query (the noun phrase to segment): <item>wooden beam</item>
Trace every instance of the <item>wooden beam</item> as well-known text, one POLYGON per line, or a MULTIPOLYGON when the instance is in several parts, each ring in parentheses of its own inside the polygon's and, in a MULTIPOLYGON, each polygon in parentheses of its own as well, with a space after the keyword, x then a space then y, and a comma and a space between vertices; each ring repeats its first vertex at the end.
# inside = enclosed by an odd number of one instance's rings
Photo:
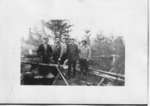
POLYGON ((101 85, 105 79, 106 78, 102 78, 98 83, 97 86, 101 85))
MULTIPOLYGON (((111 72, 109 72, 101 70, 96 70, 98 72, 105 73, 103 74, 108 74, 114 76, 119 77, 123 79, 124 79, 124 75, 118 74, 111 72)), ((94 70, 95 70, 94 68, 90 67, 89 68, 89 69, 94 70)))

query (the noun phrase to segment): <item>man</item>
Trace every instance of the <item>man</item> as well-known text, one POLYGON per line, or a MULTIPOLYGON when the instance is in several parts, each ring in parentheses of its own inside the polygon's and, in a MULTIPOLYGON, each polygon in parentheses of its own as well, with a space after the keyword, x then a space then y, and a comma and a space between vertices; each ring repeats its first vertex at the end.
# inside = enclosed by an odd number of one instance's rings
POLYGON ((57 37, 55 39, 54 49, 53 58, 55 63, 58 64, 56 63, 60 62, 61 58, 61 44, 60 39, 61 38, 57 37))
POLYGON ((41 58, 43 63, 49 63, 52 56, 52 49, 50 45, 48 43, 49 39, 47 38, 43 38, 43 44, 40 45, 37 51, 37 53, 41 58))
MULTIPOLYGON (((45 37, 43 39, 43 44, 40 45, 37 51, 38 56, 41 58, 41 62, 44 63, 48 64, 49 63, 50 63, 52 55, 52 49, 50 45, 48 43, 49 39, 45 37)), ((45 76, 49 73, 48 69, 50 69, 46 66, 41 66, 40 68, 40 72, 39 73, 44 76, 45 76)))
POLYGON ((88 45, 86 40, 83 40, 81 43, 80 49, 78 50, 80 50, 79 55, 80 59, 79 60, 81 75, 81 79, 82 77, 83 79, 85 74, 87 79, 88 64, 88 63, 91 58, 91 50, 89 46, 88 45))
POLYGON ((67 60, 66 60, 68 63, 68 79, 72 78, 71 77, 71 72, 72 70, 70 69, 73 69, 73 77, 77 76, 76 75, 76 63, 78 59, 79 55, 79 53, 78 46, 75 44, 74 39, 70 39, 70 43, 68 44, 67 45, 67 60))
POLYGON ((65 36, 63 36, 61 42, 62 40, 61 45, 61 51, 60 55, 61 59, 61 63, 65 63, 64 62, 67 58, 67 50, 68 38, 65 36))
POLYGON ((66 42, 66 38, 64 37, 62 37, 62 42, 61 42, 59 37, 56 37, 55 41, 54 50, 54 56, 53 54, 55 62, 56 63, 60 62, 58 63, 62 64, 66 58, 67 46, 66 42))

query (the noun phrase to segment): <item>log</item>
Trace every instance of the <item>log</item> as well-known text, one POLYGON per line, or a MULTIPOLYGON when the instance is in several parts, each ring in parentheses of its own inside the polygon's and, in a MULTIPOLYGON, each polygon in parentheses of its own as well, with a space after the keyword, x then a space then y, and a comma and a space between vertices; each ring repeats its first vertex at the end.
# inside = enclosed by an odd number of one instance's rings
POLYGON ((52 64, 39 63, 31 62, 27 62, 23 61, 20 63, 27 64, 39 65, 44 66, 48 66, 53 67, 51 66, 56 67, 57 70, 59 74, 62 78, 67 86, 68 85, 69 85, 68 81, 66 79, 63 74, 60 70, 59 67, 63 67, 65 65, 52 64))
MULTIPOLYGON (((99 72, 113 76, 118 77, 124 79, 124 75, 118 74, 112 72, 108 72, 103 70, 97 70, 95 71, 99 72)), ((89 69, 94 70, 96 69, 93 69, 91 66, 89 69)))

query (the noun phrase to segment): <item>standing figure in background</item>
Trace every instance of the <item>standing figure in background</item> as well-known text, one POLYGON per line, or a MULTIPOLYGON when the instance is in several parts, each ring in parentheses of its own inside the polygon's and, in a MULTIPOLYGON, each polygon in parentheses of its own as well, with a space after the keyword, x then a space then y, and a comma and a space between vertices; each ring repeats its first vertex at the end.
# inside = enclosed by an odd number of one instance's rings
POLYGON ((68 63, 68 79, 72 78, 71 77, 71 73, 73 70, 73 77, 77 76, 76 75, 76 64, 79 57, 79 50, 77 45, 75 44, 74 39, 70 39, 70 41, 67 45, 67 60, 66 60, 68 63))
POLYGON ((80 66, 81 76, 79 77, 84 78, 84 76, 85 76, 87 80, 88 67, 88 63, 91 58, 91 50, 89 46, 90 45, 88 45, 86 40, 83 40, 81 43, 81 45, 79 49, 80 50, 79 55, 80 58, 79 61, 80 66))
MULTIPOLYGON (((41 62, 46 64, 50 63, 52 56, 52 49, 50 45, 48 44, 49 40, 49 39, 45 37, 44 39, 43 37, 43 44, 40 45, 37 51, 38 56, 41 58, 41 62)), ((48 67, 46 66, 40 66, 40 72, 39 73, 44 76, 48 74, 48 67)))

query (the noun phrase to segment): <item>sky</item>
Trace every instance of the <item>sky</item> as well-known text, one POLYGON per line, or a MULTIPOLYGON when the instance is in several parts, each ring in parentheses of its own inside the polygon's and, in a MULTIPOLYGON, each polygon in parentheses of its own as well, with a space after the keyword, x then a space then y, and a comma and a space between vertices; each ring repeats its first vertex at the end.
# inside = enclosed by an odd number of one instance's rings
POLYGON ((0 3, 0 10, 2 11, 0 15, 3 18, 2 25, 5 21, 5 24, 14 24, 18 25, 19 29, 18 33, 22 33, 19 35, 22 36, 27 37, 29 27, 37 27, 41 25, 40 21, 43 20, 48 21, 46 20, 55 19, 68 19, 74 25, 70 34, 73 38, 81 39, 84 34, 84 30, 89 29, 91 30, 92 36, 93 38, 98 32, 102 32, 107 36, 114 34, 112 35, 120 35, 124 36, 128 35, 129 30, 130 30, 135 27, 136 21, 137 21, 143 24, 143 19, 145 18, 146 20, 146 0, 37 0, 15 0, 11 1, 5 0, 1 0, 0 3))

